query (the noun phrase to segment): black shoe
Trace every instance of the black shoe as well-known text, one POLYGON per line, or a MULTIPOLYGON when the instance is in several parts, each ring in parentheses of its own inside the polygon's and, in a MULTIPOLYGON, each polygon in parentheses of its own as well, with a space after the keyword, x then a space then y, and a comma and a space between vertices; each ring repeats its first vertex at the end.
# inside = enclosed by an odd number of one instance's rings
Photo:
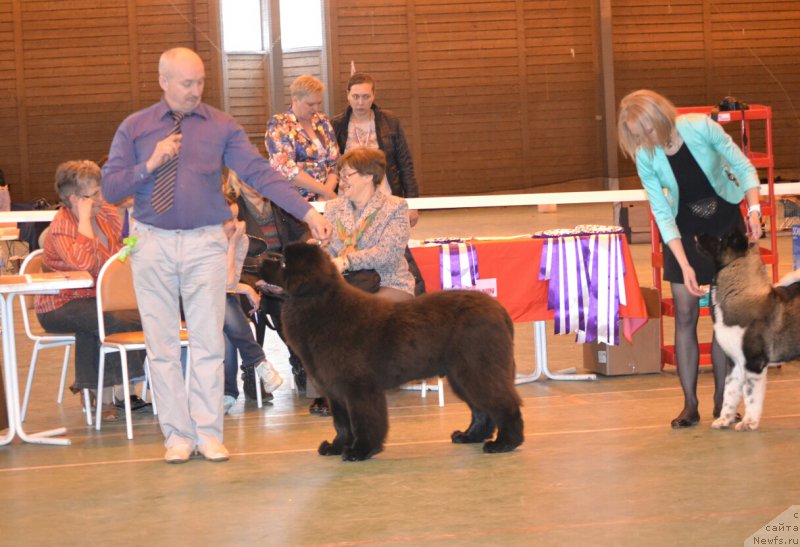
POLYGON ((309 408, 309 412, 312 414, 318 415, 323 417, 330 416, 331 412, 329 404, 326 398, 319 397, 321 398, 315 398, 309 408))
POLYGON ((671 427, 674 429, 679 429, 692 427, 698 424, 700 420, 700 417, 698 413, 690 413, 683 411, 680 415, 671 421, 671 427))
MULTIPOLYGON (((130 403, 131 411, 137 411, 145 408, 151 406, 151 403, 142 399, 139 396, 131 394, 130 397, 130 403)), ((116 400, 114 404, 118 409, 124 409, 124 400, 116 400)))
POLYGON ((264 389, 263 382, 256 382, 255 365, 246 366, 242 366, 242 371, 243 389, 246 399, 251 400, 257 400, 257 394, 256 389, 260 388, 261 392, 262 402, 272 401, 274 397, 272 393, 267 393, 264 389))

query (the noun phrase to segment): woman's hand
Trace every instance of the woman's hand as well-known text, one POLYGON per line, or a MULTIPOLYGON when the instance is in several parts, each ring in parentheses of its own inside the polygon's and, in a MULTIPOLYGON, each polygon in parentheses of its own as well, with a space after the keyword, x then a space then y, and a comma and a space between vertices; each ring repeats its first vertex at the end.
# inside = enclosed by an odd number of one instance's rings
POLYGON ((693 268, 687 264, 687 265, 682 267, 682 271, 684 280, 684 284, 689 292, 693 295, 699 297, 704 297, 707 292, 698 285, 695 272, 693 268))
POLYGON ((748 222, 750 230, 750 241, 756 243, 762 236, 763 232, 761 224, 761 217, 755 210, 748 215, 748 222))
POLYGON ((261 296, 249 285, 240 282, 237 286, 236 292, 240 294, 244 294, 248 300, 252 308, 248 313, 248 315, 252 315, 259 309, 261 296))
POLYGON ((82 220, 91 220, 93 207, 95 203, 94 199, 80 196, 75 196, 76 198, 75 206, 77 215, 79 222, 82 220))

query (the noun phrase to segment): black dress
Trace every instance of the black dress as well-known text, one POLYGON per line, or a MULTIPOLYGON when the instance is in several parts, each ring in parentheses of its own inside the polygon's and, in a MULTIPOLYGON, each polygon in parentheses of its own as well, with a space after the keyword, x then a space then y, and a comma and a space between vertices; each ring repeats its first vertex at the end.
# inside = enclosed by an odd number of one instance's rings
MULTIPOLYGON (((701 234, 720 236, 738 230, 744 233, 745 225, 738 204, 732 204, 717 195, 707 178, 684 142, 674 155, 667 157, 677 182, 679 194, 678 212, 676 223, 681 235, 681 241, 688 261, 694 270, 698 285, 710 284, 715 272, 711 258, 698 251, 694 236, 701 234)), ((683 274, 674 255, 666 244, 662 243, 664 262, 663 280, 675 283, 684 283, 683 274)))

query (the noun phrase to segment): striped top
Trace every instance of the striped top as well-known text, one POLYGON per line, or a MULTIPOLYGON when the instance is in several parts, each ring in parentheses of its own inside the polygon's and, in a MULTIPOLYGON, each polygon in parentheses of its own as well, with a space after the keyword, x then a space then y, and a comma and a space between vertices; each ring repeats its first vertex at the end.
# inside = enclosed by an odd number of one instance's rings
MULTIPOLYGON (((108 239, 108 248, 100 243, 96 238, 91 239, 78 232, 78 220, 68 208, 62 208, 57 212, 51 224, 49 232, 44 244, 43 262, 46 269, 52 271, 88 271, 96 281, 100 270, 107 259, 121 249, 121 222, 115 207, 105 201, 96 215, 96 222, 108 239)), ((57 309, 74 299, 81 298, 95 298, 95 287, 83 289, 64 290, 54 295, 36 295, 35 308, 37 314, 46 313, 57 309)))

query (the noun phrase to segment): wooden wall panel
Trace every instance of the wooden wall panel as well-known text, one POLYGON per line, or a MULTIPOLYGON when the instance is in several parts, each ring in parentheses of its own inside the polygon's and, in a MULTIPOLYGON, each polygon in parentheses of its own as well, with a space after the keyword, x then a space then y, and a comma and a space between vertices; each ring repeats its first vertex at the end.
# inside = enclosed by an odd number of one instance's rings
MULTIPOLYGON (((424 195, 589 187, 603 180, 600 82, 603 76, 597 57, 598 0, 326 0, 332 115, 346 107, 345 90, 351 60, 377 78, 377 103, 399 115, 411 144, 424 195)), ((0 0, 0 167, 7 173, 15 201, 45 195, 52 198, 51 179, 57 162, 76 157, 100 158, 107 149, 116 126, 128 113, 158 100, 157 61, 162 50, 179 45, 196 48, 207 63, 206 101, 215 106, 222 104, 217 0, 123 0, 114 3, 91 0, 0 0)), ((729 93, 749 102, 773 105, 777 173, 789 179, 800 175, 800 62, 800 4, 795 0, 713 2, 709 0, 610 0, 616 101, 631 90, 646 87, 661 91, 680 105, 713 104, 729 93)), ((265 72, 240 78, 230 89, 232 109, 258 144, 268 113, 267 78, 265 72)), ((301 73, 323 74, 319 52, 285 53, 284 85, 301 73)), ((620 160, 622 176, 633 174, 631 161, 620 160)))
POLYGON ((420 108, 421 102, 416 100, 415 90, 416 82, 411 68, 410 45, 414 39, 414 34, 409 32, 409 20, 414 18, 413 2, 406 0, 338 0, 330 3, 329 11, 331 66, 328 83, 331 94, 334 115, 347 108, 346 85, 350 75, 351 61, 355 63, 356 69, 372 74, 376 81, 376 103, 398 115, 411 145, 414 158, 418 171, 418 178, 422 178, 421 146, 416 141, 420 133, 412 112, 414 105, 420 108))
POLYGON ((14 188, 22 178, 22 164, 19 160, 20 150, 19 111, 17 107, 19 100, 17 92, 17 65, 15 61, 15 41, 16 37, 14 25, 13 7, 11 1, 1 1, 0 6, 0 136, 0 168, 4 172, 6 180, 15 192, 20 191, 14 188))
MULTIPOLYGON (((678 106, 716 105, 725 95, 733 95, 746 102, 772 105, 774 113, 773 135, 777 174, 790 179, 800 177, 800 116, 795 105, 800 104, 800 4, 797 0, 758 1, 733 0, 725 3, 690 0, 663 2, 656 0, 612 0, 614 44, 615 77, 618 100, 630 91, 641 88, 653 89, 669 97, 678 106)), ((634 179, 634 165, 628 160, 620 160, 622 174, 634 179)), ((758 141, 761 136, 756 130, 754 137, 758 141)))
POLYGON ((92 0, 47 1, 43 0, 5 0, 0 5, 0 118, 4 137, 0 147, 0 167, 5 170, 12 185, 12 196, 15 201, 26 201, 42 195, 54 200, 53 173, 58 163, 70 159, 85 158, 99 160, 105 155, 118 124, 131 112, 159 100, 161 93, 157 80, 157 58, 166 49, 176 46, 194 47, 206 61, 207 80, 204 101, 216 106, 220 104, 219 59, 215 44, 219 42, 217 25, 218 7, 216 0, 199 2, 188 0, 128 0, 117 2, 99 2, 92 0))
POLYGON ((283 79, 284 87, 283 103, 287 109, 291 103, 291 100, 289 88, 292 82, 299 76, 308 74, 322 80, 323 78, 322 63, 322 55, 320 50, 315 50, 306 50, 283 52, 283 79))
POLYGON ((412 146, 418 175, 425 196, 504 191, 523 191, 568 180, 600 177, 603 163, 598 139, 596 43, 592 1, 473 0, 458 2, 427 0, 382 2, 365 0, 338 0, 331 2, 331 54, 337 111, 345 107, 344 90, 352 58, 359 69, 372 73, 378 81, 377 102, 400 116, 412 146))
MULTIPOLYGON (((728 94, 747 102, 771 105, 773 109, 773 139, 777 173, 785 179, 800 179, 800 76, 800 4, 797 0, 751 1, 734 0, 725 3, 724 8, 712 3, 710 29, 710 40, 712 49, 711 82, 708 99, 709 103, 715 103, 728 94)), ((755 133, 754 138, 757 143, 760 135, 755 133)))
POLYGON ((227 54, 227 63, 228 111, 241 123, 251 140, 263 153, 264 149, 264 135, 266 123, 271 114, 270 109, 268 66, 267 54, 254 53, 250 54, 227 54))

